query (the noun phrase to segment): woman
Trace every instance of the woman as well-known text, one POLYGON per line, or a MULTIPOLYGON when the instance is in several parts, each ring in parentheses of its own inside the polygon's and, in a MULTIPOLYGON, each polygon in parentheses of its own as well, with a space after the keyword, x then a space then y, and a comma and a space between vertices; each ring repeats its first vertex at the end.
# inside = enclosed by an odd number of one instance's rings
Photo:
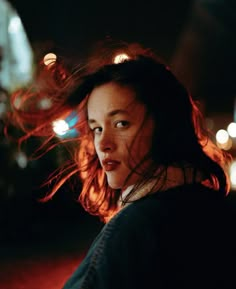
MULTIPOLYGON (((216 147, 210 140, 201 120, 201 115, 197 107, 186 90, 169 69, 152 55, 143 53, 142 55, 135 55, 117 64, 113 63, 104 65, 98 69, 80 78, 76 88, 68 94, 68 83, 62 88, 57 109, 47 111, 47 120, 42 124, 39 117, 30 116, 31 123, 37 123, 37 128, 32 132, 41 136, 47 123, 53 119, 68 115, 73 109, 78 111, 79 120, 76 126, 79 134, 74 156, 75 164, 71 170, 45 199, 51 198, 62 182, 79 171, 83 184, 80 200, 86 210, 98 216, 107 223, 92 245, 87 255, 76 271, 66 283, 63 289, 94 288, 99 289, 136 288, 231 288, 232 280, 226 277, 225 264, 229 257, 224 246, 229 233, 225 222, 228 218, 225 201, 225 197, 229 191, 229 182, 225 170, 231 158, 216 147)), ((15 111, 15 116, 25 128, 27 123, 27 114, 15 111)))

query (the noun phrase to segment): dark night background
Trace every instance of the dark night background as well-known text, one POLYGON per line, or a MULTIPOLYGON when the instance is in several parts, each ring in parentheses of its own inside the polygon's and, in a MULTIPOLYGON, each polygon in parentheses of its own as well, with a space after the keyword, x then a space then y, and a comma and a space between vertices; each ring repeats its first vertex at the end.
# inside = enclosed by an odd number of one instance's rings
MULTIPOLYGON (((55 52, 72 63, 78 63, 92 51, 96 50, 96 42, 108 39, 120 40, 135 43, 139 43, 154 50, 162 59, 170 65, 174 72, 192 93, 193 97, 201 101, 206 117, 216 118, 219 126, 224 126, 228 120, 232 121, 234 113, 234 101, 236 94, 236 0, 176 0, 118 1, 43 0, 39 1, 21 0, 11 0, 10 2, 17 11, 22 21, 37 61, 49 52, 55 52)), ((66 184, 52 200, 44 204, 37 202, 37 198, 41 192, 40 185, 59 163, 66 158, 66 153, 61 146, 39 160, 30 162, 25 169, 18 168, 13 156, 17 149, 16 144, 7 141, 1 135, 0 148, 0 224, 1 228, 0 241, 0 289, 39 289, 43 288, 54 289, 60 288, 63 281, 77 265, 83 248, 87 247, 102 225, 97 218, 88 215, 75 200, 75 195, 66 184), (35 277, 34 286, 30 281, 30 275, 35 277), (67 256, 67 261, 63 261, 59 256, 67 256), (38 267, 42 263, 46 273, 38 267), (13 278, 20 280, 16 285, 13 278), (41 272, 41 278, 35 272, 41 272)), ((31 152, 38 140, 32 139, 25 147, 26 152, 31 152)))
POLYGON ((218 111, 225 110, 230 112, 232 108, 232 100, 235 95, 235 87, 236 41, 235 37, 236 29, 236 4, 234 0, 185 0, 175 1, 171 0, 159 1, 149 1, 142 2, 122 0, 118 2, 108 1, 59 1, 47 0, 37 1, 17 0, 11 2, 20 14, 28 36, 34 48, 41 53, 48 50, 53 49, 66 56, 77 59, 87 53, 97 42, 109 37, 130 42, 138 42, 153 49, 166 61, 172 66, 178 76, 191 90, 194 95, 201 98, 207 102, 207 111, 218 111))

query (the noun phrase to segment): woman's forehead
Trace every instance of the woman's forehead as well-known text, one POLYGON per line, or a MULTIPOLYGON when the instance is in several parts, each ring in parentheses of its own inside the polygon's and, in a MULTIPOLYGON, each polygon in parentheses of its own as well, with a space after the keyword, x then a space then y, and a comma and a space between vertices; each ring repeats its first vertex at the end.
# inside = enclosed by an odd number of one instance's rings
POLYGON ((135 91, 131 88, 126 86, 122 86, 115 83, 107 83, 93 89, 88 98, 88 104, 87 102, 88 109, 93 108, 97 108, 97 109, 101 107, 108 108, 120 107, 124 108, 130 106, 128 105, 133 104, 138 101, 136 101, 136 95, 135 91))
POLYGON ((111 82, 100 86, 95 88, 91 93, 88 98, 87 108, 89 116, 98 115, 101 113, 104 114, 109 114, 111 115, 118 111, 131 113, 135 110, 143 110, 144 106, 137 101, 135 92, 132 88, 114 83, 111 82))

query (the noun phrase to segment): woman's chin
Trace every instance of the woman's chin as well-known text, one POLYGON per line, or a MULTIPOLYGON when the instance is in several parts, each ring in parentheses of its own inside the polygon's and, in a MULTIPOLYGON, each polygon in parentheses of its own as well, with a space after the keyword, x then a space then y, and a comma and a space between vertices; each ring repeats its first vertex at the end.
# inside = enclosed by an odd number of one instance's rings
POLYGON ((122 189, 123 187, 123 183, 119 182, 115 180, 112 180, 108 178, 108 184, 110 188, 115 189, 122 189))
POLYGON ((112 177, 107 176, 107 181, 110 188, 115 189, 119 189, 123 190, 132 185, 137 181, 137 176, 134 176, 130 178, 126 183, 124 179, 121 180, 121 179, 110 178, 112 177))
POLYGON ((108 183, 110 188, 115 189, 122 189, 122 186, 121 185, 110 183, 112 184, 108 183))

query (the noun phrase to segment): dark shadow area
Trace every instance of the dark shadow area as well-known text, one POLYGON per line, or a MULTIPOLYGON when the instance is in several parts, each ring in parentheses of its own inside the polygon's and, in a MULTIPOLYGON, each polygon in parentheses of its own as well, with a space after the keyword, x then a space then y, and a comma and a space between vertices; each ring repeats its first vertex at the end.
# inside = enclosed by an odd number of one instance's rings
POLYGON ((0 225, 1 229, 0 246, 0 289, 18 289, 22 288, 29 289, 59 289, 79 264, 85 255, 93 240, 100 230, 103 225, 97 217, 91 216, 82 209, 79 203, 68 198, 57 195, 53 200, 46 203, 40 203, 35 200, 29 200, 16 198, 10 202, 2 202, 0 206, 0 225))

